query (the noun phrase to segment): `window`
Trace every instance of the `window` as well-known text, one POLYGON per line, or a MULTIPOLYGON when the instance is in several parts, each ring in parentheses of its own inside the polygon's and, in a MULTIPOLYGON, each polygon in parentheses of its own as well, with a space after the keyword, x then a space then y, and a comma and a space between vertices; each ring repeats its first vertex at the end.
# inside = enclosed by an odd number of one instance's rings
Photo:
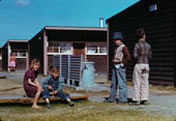
POLYGON ((19 51, 18 55, 21 56, 25 57, 26 55, 26 51, 22 50, 20 51, 19 51))
POLYGON ((18 51, 16 50, 12 50, 12 53, 16 56, 18 56, 18 51))
POLYGON ((89 55, 106 55, 107 53, 107 48, 105 43, 88 43, 87 45, 87 49, 86 54, 89 55))
POLYGON ((149 8, 150 12, 157 11, 157 4, 153 4, 152 5, 151 4, 149 8))
POLYGON ((94 54, 98 52, 97 50, 98 50, 97 46, 95 45, 91 45, 90 43, 87 47, 87 54, 94 54))
POLYGON ((107 49, 106 46, 100 46, 100 53, 105 53, 106 54, 107 53, 107 49))
POLYGON ((49 42, 49 47, 58 47, 59 45, 59 43, 57 42, 49 42))
POLYGON ((71 53, 71 43, 60 43, 60 53, 71 53))
POLYGON ((59 43, 57 42, 49 42, 48 45, 48 52, 59 52, 59 43))
POLYGON ((60 53, 58 54, 62 53, 67 54, 71 54, 72 52, 71 48, 72 44, 70 43, 65 43, 67 42, 63 43, 65 42, 60 43, 56 41, 55 42, 53 41, 54 42, 49 42, 48 45, 48 49, 47 47, 48 53, 60 53))
POLYGON ((23 58, 27 56, 26 53, 28 51, 24 50, 18 50, 14 49, 16 50, 12 50, 12 52, 16 57, 17 58, 23 58))

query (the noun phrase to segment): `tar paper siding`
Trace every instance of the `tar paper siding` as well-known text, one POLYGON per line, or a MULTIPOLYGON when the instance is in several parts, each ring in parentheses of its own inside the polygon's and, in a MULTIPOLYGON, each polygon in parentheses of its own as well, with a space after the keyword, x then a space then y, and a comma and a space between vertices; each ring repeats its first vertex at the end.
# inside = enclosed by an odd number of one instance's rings
POLYGON ((40 68, 40 72, 43 73, 44 61, 43 63, 44 59, 43 53, 44 49, 44 45, 43 36, 43 31, 40 31, 39 33, 32 38, 29 42, 29 66, 30 66, 32 59, 36 58, 40 60, 40 65, 41 63, 40 68))
POLYGON ((0 46, 0 70, 2 70, 2 48, 0 46))
POLYGON ((47 30, 46 33, 48 37, 48 41, 67 41, 69 42, 73 41, 71 42, 75 41, 80 42, 78 41, 83 42, 88 42, 86 41, 95 42, 106 42, 106 30, 102 31, 104 30, 101 31, 91 30, 47 30))
POLYGON ((106 67, 107 61, 107 55, 95 55, 97 56, 93 55, 87 55, 87 60, 91 62, 94 62, 94 65, 95 73, 102 74, 106 74, 107 72, 107 65, 106 67))
MULTIPOLYGON (((117 31, 121 31, 124 37, 124 42, 128 47, 130 51, 130 52, 132 56, 133 48, 134 46, 137 41, 135 30, 140 27, 144 27, 146 31, 147 35, 147 42, 151 44, 153 53, 153 57, 150 63, 150 83, 163 84, 175 84, 176 86, 175 67, 175 53, 176 55, 175 48, 175 43, 176 35, 175 24, 176 8, 175 10, 176 1, 172 0, 142 0, 137 3, 118 14, 114 16, 107 20, 109 36, 109 79, 111 79, 112 73, 111 74, 112 64, 112 60, 114 45, 112 41, 112 36, 113 32, 117 31), (157 4, 157 11, 150 12, 149 10, 149 6, 153 4, 157 4)), ((134 60, 133 60, 128 64, 127 69, 127 78, 128 80, 132 80, 132 75, 134 64, 134 60)))
POLYGON ((7 42, 2 48, 2 69, 4 70, 8 70, 8 51, 7 42))

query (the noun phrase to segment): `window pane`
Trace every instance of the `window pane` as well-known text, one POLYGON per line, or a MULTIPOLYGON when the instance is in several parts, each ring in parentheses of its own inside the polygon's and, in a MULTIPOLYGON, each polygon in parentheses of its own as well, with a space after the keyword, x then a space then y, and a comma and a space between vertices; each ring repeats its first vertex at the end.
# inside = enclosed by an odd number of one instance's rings
POLYGON ((19 56, 26 56, 26 51, 19 51, 19 56))
POLYGON ((58 47, 59 45, 59 43, 57 42, 49 42, 48 46, 49 44, 49 47, 58 47))
POLYGON ((100 46, 100 53, 107 53, 107 49, 106 46, 100 46))
POLYGON ((17 55, 18 51, 16 50, 12 50, 11 54, 12 52, 16 57, 18 54, 17 55))
POLYGON ((71 43, 60 43, 60 53, 71 53, 71 43))
POLYGON ((97 53, 98 52, 97 47, 96 45, 88 45, 87 48, 87 53, 92 54, 97 53))

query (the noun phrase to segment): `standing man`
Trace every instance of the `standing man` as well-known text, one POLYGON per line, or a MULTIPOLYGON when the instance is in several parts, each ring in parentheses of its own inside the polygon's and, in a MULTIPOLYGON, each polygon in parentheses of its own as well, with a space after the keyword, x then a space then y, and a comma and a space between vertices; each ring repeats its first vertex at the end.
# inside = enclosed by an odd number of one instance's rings
POLYGON ((113 64, 112 69, 112 82, 110 96, 107 98, 105 98, 105 102, 116 102, 117 84, 119 88, 120 97, 117 103, 126 103, 127 101, 127 94, 128 90, 126 80, 126 70, 125 66, 127 63, 131 58, 129 51, 126 45, 122 42, 123 38, 121 32, 115 32, 112 37, 113 40, 116 47, 114 51, 114 57, 112 61, 113 64))
POLYGON ((144 29, 142 28, 140 28, 136 30, 136 33, 139 40, 135 45, 133 55, 135 59, 136 62, 133 73, 133 94, 132 96, 133 104, 137 105, 142 104, 147 104, 149 91, 149 83, 148 79, 149 75, 149 61, 152 57, 152 53, 150 43, 149 45, 146 41, 146 34, 144 29))

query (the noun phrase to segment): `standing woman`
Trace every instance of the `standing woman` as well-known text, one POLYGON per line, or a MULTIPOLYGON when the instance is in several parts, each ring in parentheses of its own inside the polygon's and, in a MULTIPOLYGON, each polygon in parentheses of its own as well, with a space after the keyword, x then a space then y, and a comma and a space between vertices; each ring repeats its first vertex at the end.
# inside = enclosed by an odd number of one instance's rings
POLYGON ((24 89, 26 93, 26 94, 28 97, 32 97, 34 98, 32 108, 39 109, 37 108, 41 108, 41 107, 37 105, 37 102, 40 96, 43 89, 42 88, 37 79, 38 71, 40 67, 40 61, 37 59, 33 59, 30 66, 30 69, 26 71, 25 75, 24 76, 24 82, 23 80, 24 89))

